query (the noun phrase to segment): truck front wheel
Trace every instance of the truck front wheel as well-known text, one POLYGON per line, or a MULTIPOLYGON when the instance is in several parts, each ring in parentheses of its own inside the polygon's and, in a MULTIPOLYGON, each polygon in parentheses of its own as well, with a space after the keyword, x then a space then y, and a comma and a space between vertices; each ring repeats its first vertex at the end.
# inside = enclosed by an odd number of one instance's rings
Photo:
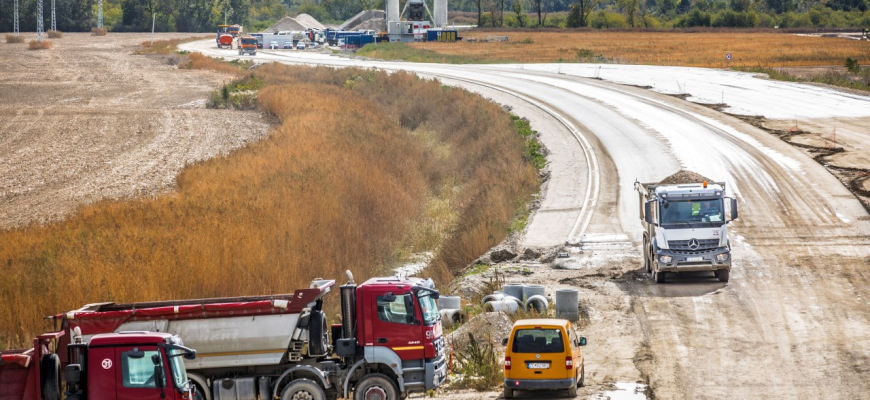
POLYGON ((663 271, 658 270, 654 271, 654 278, 655 282, 661 284, 661 283, 665 283, 665 277, 666 273, 663 271))
POLYGON ((645 237, 643 247, 644 257, 643 259, 644 263, 644 267, 647 273, 652 273, 651 263, 652 264, 651 254, 651 250, 647 239, 645 237))
POLYGON ((42 384, 41 389, 43 400, 61 400, 60 360, 57 354, 45 354, 42 358, 40 363, 42 384))
POLYGON ((725 283, 729 282, 730 276, 730 270, 726 269, 716 270, 716 275, 720 282, 724 282, 725 283))
POLYGON ((392 380, 388 376, 381 374, 370 374, 365 377, 355 385, 354 394, 354 400, 398 400, 398 390, 392 380))
POLYGON ((296 379, 286 386, 282 393, 281 400, 325 400, 326 396, 322 388, 313 381, 308 379, 296 379))

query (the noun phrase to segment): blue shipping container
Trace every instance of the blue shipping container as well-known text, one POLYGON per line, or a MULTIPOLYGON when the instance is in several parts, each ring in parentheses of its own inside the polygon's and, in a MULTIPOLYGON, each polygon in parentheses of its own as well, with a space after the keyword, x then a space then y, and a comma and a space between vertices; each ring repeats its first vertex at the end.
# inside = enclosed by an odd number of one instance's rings
POLYGON ((455 42, 457 39, 457 30, 427 30, 427 41, 434 42, 455 42))

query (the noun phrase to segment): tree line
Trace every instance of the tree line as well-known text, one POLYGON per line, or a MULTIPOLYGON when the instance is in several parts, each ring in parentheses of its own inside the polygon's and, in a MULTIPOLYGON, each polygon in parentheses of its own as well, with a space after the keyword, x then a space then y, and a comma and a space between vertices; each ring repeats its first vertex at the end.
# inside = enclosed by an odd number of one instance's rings
MULTIPOLYGON (((556 27, 629 28, 752 27, 775 28, 844 27, 870 26, 868 0, 485 0, 449 0, 448 9, 455 14, 465 12, 474 16, 471 22, 486 27, 556 27)), ((261 31, 285 16, 306 13, 324 23, 338 24, 365 9, 384 9, 384 0, 104 0, 103 5, 104 25, 111 31, 150 31, 153 19, 156 31, 213 32, 220 23, 243 24, 247 31, 261 31)), ((98 0, 56 0, 57 28, 61 31, 87 31, 96 26, 98 0)), ((20 30, 36 31, 37 0, 19 0, 20 30)), ((13 0, 0 0, 0 31, 13 31, 13 0)), ((43 0, 45 27, 50 27, 50 0, 43 0)), ((400 7, 407 0, 400 0, 400 7)))

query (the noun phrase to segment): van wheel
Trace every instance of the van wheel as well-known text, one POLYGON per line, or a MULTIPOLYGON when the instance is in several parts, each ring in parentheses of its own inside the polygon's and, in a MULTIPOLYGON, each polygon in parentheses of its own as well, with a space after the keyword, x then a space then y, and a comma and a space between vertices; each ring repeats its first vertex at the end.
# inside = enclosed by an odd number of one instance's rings
POLYGON ((293 381, 284 388, 281 398, 281 400, 325 400, 326 396, 322 388, 312 380, 306 379, 298 379, 293 381))
POLYGON ((368 375, 355 385, 353 397, 354 400, 398 400, 398 390, 392 379, 385 375, 376 373, 368 375))
POLYGON ((42 399, 45 400, 61 400, 60 362, 57 354, 47 354, 42 357, 40 365, 41 369, 42 387, 41 385, 42 399))
POLYGON ((506 399, 510 399, 514 397, 514 390, 506 388, 504 390, 504 396, 502 396, 506 399))
POLYGON ((661 283, 665 283, 666 278, 665 277, 666 273, 663 271, 656 270, 654 273, 654 279, 656 283, 661 284, 661 283))
POLYGON ((568 396, 572 397, 573 398, 577 396, 577 387, 576 385, 574 386, 569 388, 568 391, 568 396))
POLYGON ((580 378, 578 384, 579 387, 584 387, 585 385, 585 366, 583 366, 581 370, 581 373, 580 378))
POLYGON ((730 274, 730 270, 726 269, 722 269, 724 270, 718 270, 717 273, 717 278, 718 278, 720 282, 725 282, 725 283, 729 282, 730 274))

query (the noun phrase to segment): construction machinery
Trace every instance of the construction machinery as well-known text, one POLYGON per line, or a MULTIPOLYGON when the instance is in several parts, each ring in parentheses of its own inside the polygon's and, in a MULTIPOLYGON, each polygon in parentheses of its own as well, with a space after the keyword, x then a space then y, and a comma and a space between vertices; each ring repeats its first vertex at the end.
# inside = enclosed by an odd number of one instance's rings
POLYGON ((653 276, 656 283, 664 283, 667 273, 694 271, 712 271, 721 282, 729 282, 731 266, 731 248, 726 228, 727 224, 738 218, 737 199, 726 197, 724 182, 665 185, 656 183, 643 183, 635 182, 634 186, 639 195, 639 214, 644 229, 643 238, 643 252, 645 269, 653 276), (725 199, 730 199, 730 220, 725 215, 725 199))
POLYGON ((77 310, 55 316, 65 332, 79 328, 85 337, 101 333, 137 330, 167 332, 183 337, 186 343, 199 351, 197 359, 184 361, 189 376, 197 388, 195 397, 202 400, 279 399, 286 400, 300 398, 317 400, 345 398, 353 391, 354 399, 373 399, 396 400, 410 393, 436 389, 446 378, 446 358, 440 318, 435 301, 440 296, 431 281, 417 278, 375 278, 357 286, 348 270, 348 283, 340 287, 342 324, 329 327, 323 311, 323 297, 333 289, 335 280, 314 279, 308 287, 289 294, 252 297, 220 298, 123 304, 106 303, 90 304, 77 310))
POLYGON ((237 42, 238 54, 241 55, 247 54, 252 56, 256 55, 257 50, 258 46, 258 39, 253 36, 238 36, 237 42))

